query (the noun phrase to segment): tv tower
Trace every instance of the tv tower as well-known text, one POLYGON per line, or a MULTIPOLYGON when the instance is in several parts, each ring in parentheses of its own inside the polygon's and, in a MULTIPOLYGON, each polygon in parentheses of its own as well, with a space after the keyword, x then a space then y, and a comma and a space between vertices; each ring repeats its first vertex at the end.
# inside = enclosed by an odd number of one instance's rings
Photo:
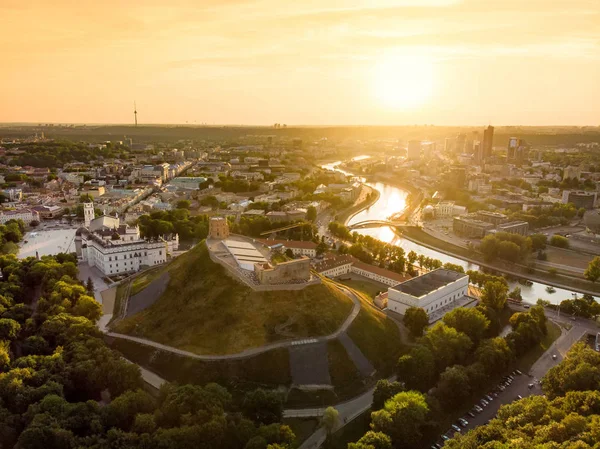
POLYGON ((134 100, 134 113, 135 125, 137 128, 137 112, 136 103, 134 100))

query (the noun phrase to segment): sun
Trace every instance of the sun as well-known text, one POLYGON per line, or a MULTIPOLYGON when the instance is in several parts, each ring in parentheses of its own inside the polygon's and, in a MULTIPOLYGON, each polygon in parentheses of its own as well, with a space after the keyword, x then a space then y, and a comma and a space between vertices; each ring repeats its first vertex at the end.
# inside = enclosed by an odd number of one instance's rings
POLYGON ((373 84, 375 95, 382 105, 388 108, 405 110, 417 108, 424 105, 432 96, 434 87, 434 68, 432 60, 424 56, 405 54, 395 52, 385 54, 374 68, 373 84))

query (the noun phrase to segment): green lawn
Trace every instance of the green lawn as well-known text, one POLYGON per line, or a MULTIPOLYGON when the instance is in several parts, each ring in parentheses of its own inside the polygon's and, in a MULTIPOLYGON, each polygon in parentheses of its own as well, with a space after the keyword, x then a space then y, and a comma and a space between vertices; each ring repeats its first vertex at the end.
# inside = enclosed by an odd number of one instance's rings
POLYGON ((152 306, 131 317, 124 319, 115 326, 115 331, 145 338, 199 354, 231 354, 269 343, 284 340, 328 335, 338 329, 349 314, 353 306, 352 301, 329 282, 307 287, 301 290, 257 292, 229 277, 224 268, 210 259, 205 244, 201 242, 191 250, 155 272, 151 275, 157 277, 166 270, 170 276, 168 288, 152 306))
POLYGON ((379 375, 388 375, 392 373, 396 365, 398 358, 404 349, 398 327, 395 322, 371 305, 370 299, 363 294, 355 291, 363 303, 361 310, 356 318, 350 326, 348 330, 348 334, 361 351, 371 362, 377 370, 379 375))
POLYGON ((138 293, 148 286, 150 283, 160 276, 163 267, 157 267, 144 271, 134 278, 133 277, 130 293, 130 297, 138 293))
POLYGON ((351 288, 359 291, 365 294, 371 298, 373 298, 379 293, 388 289, 381 285, 367 281, 359 280, 339 280, 338 282, 351 288))
POLYGON ((547 334, 540 343, 539 345, 531 349, 518 360, 516 367, 524 373, 530 372, 531 367, 552 344, 561 334, 560 327, 553 322, 547 320, 547 334))

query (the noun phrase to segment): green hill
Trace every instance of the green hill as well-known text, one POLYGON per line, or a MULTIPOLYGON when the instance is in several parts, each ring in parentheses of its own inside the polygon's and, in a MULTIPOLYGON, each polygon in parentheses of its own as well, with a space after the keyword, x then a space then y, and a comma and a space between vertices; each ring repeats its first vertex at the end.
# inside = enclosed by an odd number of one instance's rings
POLYGON ((228 276, 224 268, 210 259, 205 244, 201 242, 188 252, 180 256, 164 267, 134 281, 132 286, 135 292, 154 287, 151 282, 166 271, 170 277, 167 289, 152 306, 130 317, 124 319, 114 326, 114 331, 145 338, 164 344, 200 354, 230 354, 282 340, 329 335, 339 328, 352 309, 353 302, 328 282, 296 291, 256 292, 228 276))

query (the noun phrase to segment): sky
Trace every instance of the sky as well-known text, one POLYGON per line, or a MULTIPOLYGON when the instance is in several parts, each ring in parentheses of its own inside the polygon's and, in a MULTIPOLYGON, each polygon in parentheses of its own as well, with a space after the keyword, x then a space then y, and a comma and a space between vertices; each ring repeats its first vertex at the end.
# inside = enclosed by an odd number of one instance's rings
POLYGON ((135 100, 140 124, 161 123, 270 125, 276 123, 292 125, 405 125, 409 124, 470 125, 600 125, 600 0, 275 0, 0 0, 0 122, 67 123, 132 123, 135 100))

